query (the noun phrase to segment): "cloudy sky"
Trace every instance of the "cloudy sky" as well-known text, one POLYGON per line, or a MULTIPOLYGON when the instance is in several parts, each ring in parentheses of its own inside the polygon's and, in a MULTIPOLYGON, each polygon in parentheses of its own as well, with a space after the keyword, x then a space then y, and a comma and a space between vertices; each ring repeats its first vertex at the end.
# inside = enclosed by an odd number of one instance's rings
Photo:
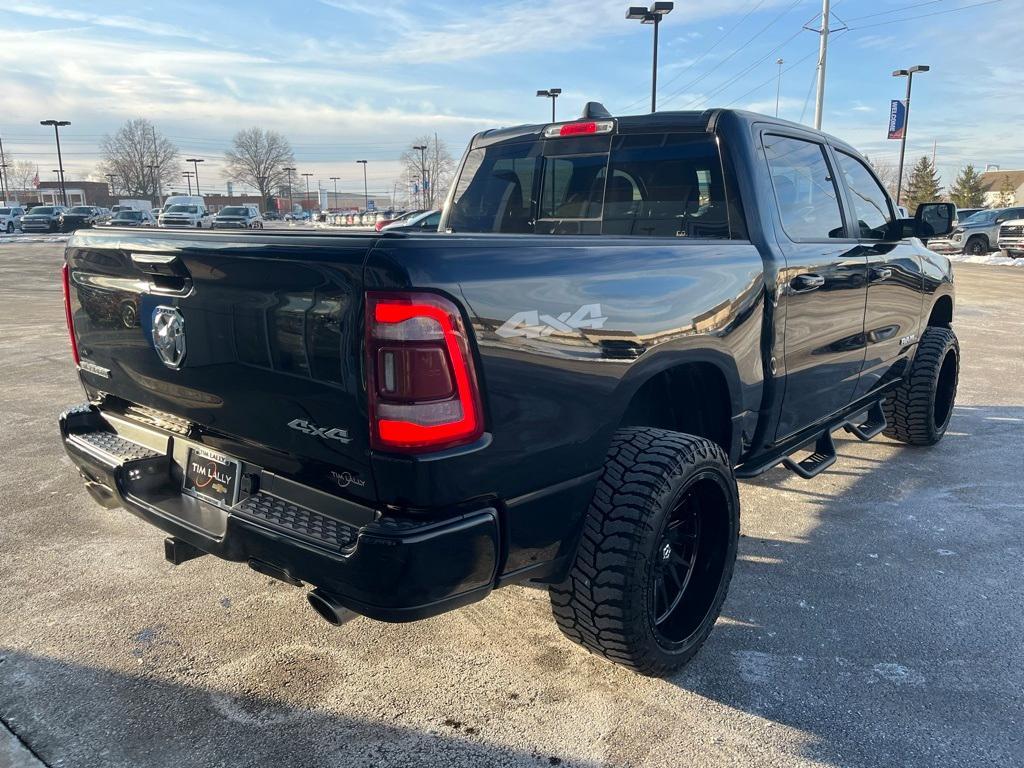
MULTIPOLYGON (((560 116, 575 116, 586 100, 599 100, 619 115, 648 109, 651 29, 623 19, 627 2, 598 0, 391 0, 386 3, 352 0, 245 2, 19 2, 5 2, 0 33, 0 137, 8 154, 38 163, 44 180, 56 164, 51 135, 38 121, 50 117, 73 121, 62 134, 69 179, 95 174, 98 140, 128 118, 147 116, 189 156, 205 157, 204 179, 223 188, 217 163, 235 130, 256 124, 284 132, 293 144, 300 172, 342 177, 341 188, 362 191, 357 159, 369 159, 370 191, 391 191, 399 154, 416 136, 436 132, 458 155, 471 134, 483 128, 546 120, 549 104, 533 95, 538 88, 561 87, 560 116)), ((895 162, 899 142, 885 140, 889 99, 902 97, 905 81, 891 77, 892 69, 929 63, 932 72, 916 77, 908 157, 936 151, 940 171, 949 179, 963 163, 1024 168, 1024 117, 1020 47, 1024 39, 1022 0, 833 0, 833 27, 848 28, 831 36, 824 128, 884 160, 895 162)), ((782 57, 781 117, 811 122, 818 35, 801 27, 816 26, 821 0, 682 0, 662 26, 659 109, 734 106, 774 113, 777 58, 782 57)))

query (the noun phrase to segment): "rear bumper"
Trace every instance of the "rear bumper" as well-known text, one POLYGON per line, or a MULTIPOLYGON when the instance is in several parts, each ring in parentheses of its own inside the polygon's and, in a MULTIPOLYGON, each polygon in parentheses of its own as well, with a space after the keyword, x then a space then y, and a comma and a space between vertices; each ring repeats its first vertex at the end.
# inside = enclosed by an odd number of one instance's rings
POLYGON ((182 457, 194 440, 134 425, 130 429, 91 406, 81 406, 62 413, 59 422, 65 450, 82 475, 90 494, 105 507, 121 507, 195 548, 229 561, 246 562, 262 573, 276 573, 294 584, 305 582, 333 595, 339 603, 361 615, 385 621, 412 621, 441 613, 486 597, 495 584, 500 541, 497 510, 481 505, 438 520, 422 521, 380 516, 374 510, 293 482, 245 463, 242 471, 252 484, 235 505, 228 510, 181 492, 182 457))

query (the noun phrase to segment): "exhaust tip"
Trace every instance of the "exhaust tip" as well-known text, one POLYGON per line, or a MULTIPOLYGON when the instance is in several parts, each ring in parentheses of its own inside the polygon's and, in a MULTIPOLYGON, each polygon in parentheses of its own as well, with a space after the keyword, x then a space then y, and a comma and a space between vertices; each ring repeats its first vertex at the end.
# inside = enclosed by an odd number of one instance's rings
POLYGON ((356 616, 354 612, 341 605, 334 596, 317 588, 307 593, 307 600, 315 612, 331 625, 340 626, 356 616))

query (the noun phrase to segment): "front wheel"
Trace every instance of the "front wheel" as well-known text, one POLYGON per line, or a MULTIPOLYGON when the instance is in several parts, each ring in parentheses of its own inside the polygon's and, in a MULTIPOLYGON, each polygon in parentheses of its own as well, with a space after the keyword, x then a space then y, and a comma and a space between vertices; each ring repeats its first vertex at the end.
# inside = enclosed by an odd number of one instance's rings
POLYGON ((970 239, 965 248, 966 253, 973 255, 984 255, 989 251, 987 241, 984 237, 978 236, 970 239))
POLYGON ((950 328, 928 327, 923 334, 906 379, 882 402, 887 424, 884 434, 901 442, 917 446, 935 445, 944 436, 953 412, 958 383, 960 350, 957 337, 950 328))
POLYGON ((7 234, 13 234, 14 230, 14 226, 13 222, 8 222, 5 230, 7 234))
POLYGON ((567 637, 595 654, 649 676, 663 676, 681 667, 695 655, 714 627, 734 570, 739 530, 739 497, 730 462, 720 446, 702 437, 653 428, 628 428, 617 431, 589 509, 574 562, 565 581, 549 589, 553 614, 560 629, 567 637))

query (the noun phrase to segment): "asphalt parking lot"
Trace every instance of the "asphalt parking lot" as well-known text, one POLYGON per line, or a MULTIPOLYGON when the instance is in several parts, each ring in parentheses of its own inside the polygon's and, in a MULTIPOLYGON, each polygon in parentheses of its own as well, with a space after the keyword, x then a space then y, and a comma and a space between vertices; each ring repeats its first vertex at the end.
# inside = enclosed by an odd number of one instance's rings
POLYGON ((335 629, 313 615, 301 591, 209 557, 174 568, 163 560, 160 532, 119 510, 102 510, 88 497, 59 444, 55 420, 62 407, 82 400, 67 344, 59 282, 62 242, 0 243, 0 716, 0 766, 625 766, 1001 766, 1024 765, 1024 481, 1024 268, 958 265, 956 327, 964 352, 957 409, 945 441, 931 450, 907 449, 883 438, 867 444, 838 438, 839 462, 819 479, 807 482, 779 469, 742 486, 743 538, 734 582, 718 627, 694 662, 670 680, 644 679, 599 660, 562 639, 551 620, 545 592, 523 588, 503 589, 481 603, 422 623, 392 626, 359 618, 335 629))

